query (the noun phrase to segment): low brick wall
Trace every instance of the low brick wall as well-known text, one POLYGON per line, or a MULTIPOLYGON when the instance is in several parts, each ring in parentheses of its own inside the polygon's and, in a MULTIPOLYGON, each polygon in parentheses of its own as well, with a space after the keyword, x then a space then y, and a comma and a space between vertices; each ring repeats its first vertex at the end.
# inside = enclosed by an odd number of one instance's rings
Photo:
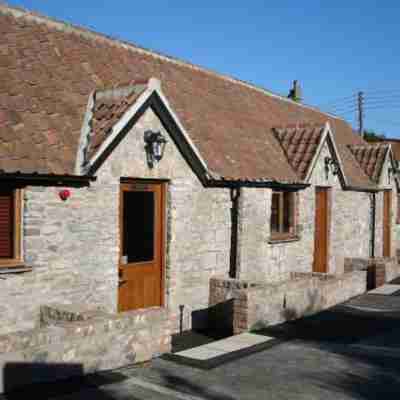
POLYGON ((132 311, 118 314, 109 314, 99 311, 91 311, 80 313, 70 309, 66 310, 57 306, 47 306, 42 308, 41 317, 43 326, 37 329, 15 332, 11 334, 0 335, 0 392, 8 391, 17 387, 38 382, 49 381, 92 372, 111 369, 148 360, 163 353, 169 352, 171 347, 171 333, 170 324, 166 310, 159 308, 132 311))
POLYGON ((367 273, 363 271, 354 271, 338 276, 322 274, 300 273, 291 273, 291 279, 273 284, 269 284, 218 278, 211 278, 210 283, 210 323, 216 330, 219 325, 225 329, 230 325, 233 333, 237 334, 245 331, 261 329, 267 326, 309 315, 366 292, 367 273), (225 306, 230 305, 231 314, 219 312, 225 306))
POLYGON ((376 288, 400 276, 400 266, 398 263, 397 258, 384 258, 380 257, 378 258, 346 258, 344 262, 345 272, 360 270, 368 271, 368 290, 376 288))

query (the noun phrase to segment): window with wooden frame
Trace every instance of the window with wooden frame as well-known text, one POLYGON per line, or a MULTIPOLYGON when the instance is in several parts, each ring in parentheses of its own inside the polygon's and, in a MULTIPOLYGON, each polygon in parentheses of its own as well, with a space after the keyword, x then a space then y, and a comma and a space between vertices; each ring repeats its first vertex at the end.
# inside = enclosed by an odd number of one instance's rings
POLYGON ((273 191, 272 195, 271 210, 271 240, 282 240, 294 238, 296 237, 296 199, 297 193, 285 191, 273 191))
POLYGON ((20 233, 21 227, 21 190, 12 188, 1 188, 0 191, 0 267, 8 267, 17 266, 22 264, 21 251, 21 237, 20 233))

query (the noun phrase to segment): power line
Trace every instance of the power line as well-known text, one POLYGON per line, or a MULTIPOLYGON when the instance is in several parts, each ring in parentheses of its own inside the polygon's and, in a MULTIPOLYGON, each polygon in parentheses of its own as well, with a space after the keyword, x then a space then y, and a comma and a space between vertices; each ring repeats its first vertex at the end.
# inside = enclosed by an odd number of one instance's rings
POLYGON ((400 90, 400 89, 396 89, 390 88, 392 89, 383 89, 371 90, 367 90, 363 92, 366 93, 371 94, 378 93, 382 93, 399 92, 400 90))
POLYGON ((394 109, 399 108, 400 110, 400 104, 377 104, 379 105, 374 105, 366 106, 365 109, 367 110, 371 110, 388 109, 394 109))
POLYGON ((342 113, 343 112, 349 112, 353 111, 357 109, 357 105, 355 104, 352 106, 351 106, 344 108, 331 108, 327 110, 330 110, 332 112, 342 113))
POLYGON ((321 104, 321 107, 331 106, 348 102, 353 101, 356 99, 356 95, 352 95, 346 97, 335 99, 331 101, 324 103, 321 104))
POLYGON ((383 95, 378 96, 374 95, 373 96, 369 96, 367 92, 366 97, 367 98, 371 100, 381 100, 392 99, 396 99, 400 98, 400 90, 399 92, 390 94, 391 95, 383 95))
POLYGON ((358 94, 357 102, 358 108, 358 117, 359 133, 362 137, 363 136, 364 128, 364 93, 360 91, 358 94))
POLYGON ((327 112, 347 121, 352 125, 357 127, 358 132, 361 134, 364 130, 365 122, 365 118, 374 121, 383 122, 386 124, 400 127, 400 122, 374 118, 374 111, 400 109, 400 89, 392 89, 385 90, 381 89, 374 90, 370 90, 363 92, 336 99, 318 106, 327 112))
POLYGON ((324 109, 337 110, 346 109, 344 110, 350 109, 357 105, 357 103, 356 101, 352 101, 354 102, 344 105, 345 104, 341 105, 327 107, 323 107, 324 109))
POLYGON ((399 104, 400 102, 400 98, 396 98, 398 99, 390 99, 385 100, 381 99, 370 100, 366 99, 366 103, 370 105, 383 104, 399 104))
MULTIPOLYGON (((372 91, 364 92, 364 101, 370 103, 376 101, 386 101, 400 99, 400 89, 396 90, 397 89, 393 89, 380 92, 383 94, 377 94, 369 95, 372 93, 379 93, 380 91, 372 91)), ((357 102, 357 95, 350 95, 352 96, 343 97, 320 105, 320 108, 323 108, 332 110, 336 110, 347 109, 347 107, 350 107, 357 102)))
POLYGON ((331 113, 331 114, 339 117, 348 118, 356 115, 356 111, 358 110, 353 110, 353 111, 345 113, 331 113))
POLYGON ((383 123, 395 126, 400 126, 400 121, 391 121, 386 119, 380 118, 371 118, 373 122, 374 121, 379 122, 383 122, 383 123))

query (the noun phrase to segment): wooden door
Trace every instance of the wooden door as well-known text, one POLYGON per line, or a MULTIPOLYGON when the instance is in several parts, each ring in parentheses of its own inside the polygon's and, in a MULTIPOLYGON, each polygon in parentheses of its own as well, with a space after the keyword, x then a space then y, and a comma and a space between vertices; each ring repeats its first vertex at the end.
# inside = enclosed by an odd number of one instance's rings
POLYGON ((392 198, 392 190, 384 190, 383 209, 383 257, 391 257, 391 220, 392 198))
POLYGON ((121 184, 120 199, 120 239, 119 288, 119 294, 118 307, 119 311, 124 311, 163 305, 163 276, 164 254, 164 218, 165 214, 164 207, 164 185, 160 183, 135 182, 121 184))
POLYGON ((329 188, 324 188, 316 187, 315 217, 314 250, 313 272, 328 273, 329 244, 329 233, 330 211, 330 192, 329 188))

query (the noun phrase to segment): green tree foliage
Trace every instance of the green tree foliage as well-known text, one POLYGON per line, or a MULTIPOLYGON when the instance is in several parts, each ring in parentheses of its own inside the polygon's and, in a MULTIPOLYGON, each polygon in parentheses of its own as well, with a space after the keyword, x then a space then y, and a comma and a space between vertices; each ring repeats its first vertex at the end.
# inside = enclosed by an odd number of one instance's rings
POLYGON ((386 138, 384 134, 380 134, 372 130, 364 130, 364 139, 368 142, 377 142, 385 139, 386 138))

